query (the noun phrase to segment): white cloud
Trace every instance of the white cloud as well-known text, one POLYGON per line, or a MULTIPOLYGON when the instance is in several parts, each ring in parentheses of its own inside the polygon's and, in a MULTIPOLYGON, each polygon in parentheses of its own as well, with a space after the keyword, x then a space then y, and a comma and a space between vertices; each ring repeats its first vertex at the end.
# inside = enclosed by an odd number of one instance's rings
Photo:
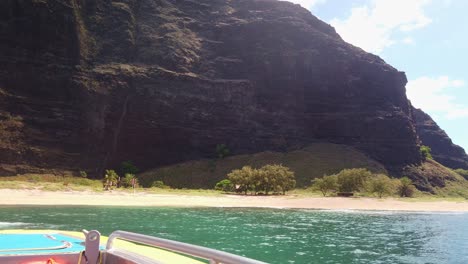
POLYGON ((466 83, 462 80, 454 80, 453 82, 452 80, 452 85, 455 87, 463 87, 465 84, 466 83))
POLYGON ((468 106, 460 104, 456 102, 456 97, 452 95, 450 90, 467 86, 463 80, 452 80, 446 76, 441 76, 437 78, 427 77, 421 77, 414 80, 410 80, 407 85, 407 96, 415 107, 420 108, 432 115, 437 115, 447 119, 455 119, 468 117, 468 106))
POLYGON ((407 37, 403 39, 402 42, 403 43, 409 45, 414 44, 414 39, 410 37, 407 37))
POLYGON ((303 7, 310 10, 317 5, 326 2, 326 0, 286 0, 293 3, 299 4, 303 7))
POLYGON ((402 41, 394 38, 395 33, 407 33, 414 30, 422 28, 431 23, 431 19, 427 17, 424 11, 424 7, 430 3, 430 0, 372 0, 370 4, 358 7, 352 8, 350 17, 343 19, 334 18, 331 23, 344 40, 369 52, 377 53, 381 53, 385 48, 402 41))
POLYGON ((444 7, 448 7, 452 5, 452 0, 444 0, 443 3, 444 7))

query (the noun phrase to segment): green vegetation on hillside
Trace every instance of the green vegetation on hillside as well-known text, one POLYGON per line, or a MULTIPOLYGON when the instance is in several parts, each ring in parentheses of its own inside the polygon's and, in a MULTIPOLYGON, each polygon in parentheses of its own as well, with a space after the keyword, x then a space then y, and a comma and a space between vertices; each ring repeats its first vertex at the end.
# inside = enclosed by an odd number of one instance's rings
POLYGON ((433 158, 431 154, 431 148, 427 146, 422 145, 420 148, 420 152, 422 157, 423 157, 424 160, 432 160, 433 158))
POLYGON ((304 149, 292 151, 284 153, 274 152, 264 152, 253 154, 230 156, 221 159, 211 160, 210 159, 191 161, 147 171, 138 174, 140 184, 144 187, 150 187, 153 182, 159 180, 174 188, 211 188, 218 182, 225 178, 226 175, 233 170, 247 166, 259 168, 267 164, 281 164, 289 168, 294 171, 298 187, 306 187, 310 185, 310 180, 314 178, 319 178, 326 174, 330 175, 347 168, 366 168, 375 173, 387 173, 383 165, 350 146, 326 143, 315 143, 304 149))

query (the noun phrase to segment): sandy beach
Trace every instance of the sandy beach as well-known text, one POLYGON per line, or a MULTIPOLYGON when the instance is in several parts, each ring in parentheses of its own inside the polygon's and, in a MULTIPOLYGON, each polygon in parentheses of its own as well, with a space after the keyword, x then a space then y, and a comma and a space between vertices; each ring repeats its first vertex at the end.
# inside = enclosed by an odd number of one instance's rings
POLYGON ((250 196, 232 195, 210 196, 183 195, 169 194, 158 194, 118 192, 115 191, 102 193, 86 192, 51 192, 36 190, 18 190, 2 189, 0 192, 0 205, 76 205, 109 206, 165 206, 188 207, 236 207, 291 208, 318 209, 343 210, 384 210, 407 211, 462 212, 468 212, 468 202, 440 201, 414 201, 410 200, 406 201, 390 198, 385 199, 367 198, 314 197, 272 196, 250 196))

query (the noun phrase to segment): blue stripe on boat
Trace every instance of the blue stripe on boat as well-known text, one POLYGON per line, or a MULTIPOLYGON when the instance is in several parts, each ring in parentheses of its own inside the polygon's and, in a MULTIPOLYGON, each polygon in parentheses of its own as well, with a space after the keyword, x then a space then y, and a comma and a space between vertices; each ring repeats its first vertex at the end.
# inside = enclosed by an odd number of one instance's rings
POLYGON ((69 253, 80 252, 84 250, 83 240, 66 236, 59 234, 0 234, 0 255, 21 255, 59 253, 69 253))

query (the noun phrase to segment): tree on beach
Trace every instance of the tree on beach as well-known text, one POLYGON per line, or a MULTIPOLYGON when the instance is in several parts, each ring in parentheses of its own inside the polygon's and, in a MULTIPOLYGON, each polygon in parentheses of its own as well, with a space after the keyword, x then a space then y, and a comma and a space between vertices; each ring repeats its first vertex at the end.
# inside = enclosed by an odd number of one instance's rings
POLYGON ((377 174, 372 177, 369 184, 370 190, 371 193, 375 193, 377 194, 379 198, 381 198, 385 195, 390 195, 395 192, 395 186, 393 181, 387 175, 381 174, 377 174))
POLYGON ((288 191, 294 188, 296 183, 295 179, 294 174, 289 168, 281 165, 275 164, 268 164, 255 171, 253 175, 253 186, 256 193, 263 192, 267 195, 271 192, 284 194, 288 191))
POLYGON ((259 169, 255 169, 249 166, 244 166, 241 170, 237 169, 228 174, 228 178, 236 188, 237 191, 243 192, 246 194, 250 189, 255 194, 262 192, 268 195, 271 192, 280 192, 284 194, 288 191, 294 189, 296 183, 294 173, 288 168, 284 166, 276 164, 266 165, 259 169))
POLYGON ((337 182, 339 186, 339 192, 358 192, 364 189, 366 182, 372 175, 372 173, 366 169, 362 168, 355 168, 353 169, 345 169, 341 171, 337 174, 337 182))
POLYGON ((324 177, 322 178, 317 178, 312 181, 313 183, 313 188, 322 192, 323 196, 326 196, 328 192, 335 190, 339 189, 338 188, 337 176, 335 175, 324 175, 324 177))
POLYGON ((104 189, 107 190, 111 189, 112 187, 113 186, 117 184, 117 181, 119 177, 117 173, 113 170, 106 170, 106 172, 103 181, 104 189))
POLYGON ((284 194, 288 191, 294 188, 296 183, 295 179, 294 174, 289 168, 281 165, 275 164, 270 165, 266 165, 259 169, 256 175, 259 180, 256 181, 257 186, 257 190, 264 191, 267 196, 270 191, 277 192, 281 192, 284 194))
POLYGON ((281 171, 279 171, 277 165, 266 165, 256 171, 254 184, 256 192, 264 192, 267 196, 270 191, 277 192, 279 191, 282 179, 281 171))
POLYGON ((133 187, 133 184, 138 185, 138 180, 134 174, 127 173, 122 180, 122 183, 121 183, 124 188, 128 188, 133 187))
POLYGON ((252 187, 253 180, 255 171, 252 167, 248 166, 245 166, 241 168, 243 169, 238 169, 234 170, 227 175, 229 180, 231 181, 237 191, 243 192, 246 194, 252 187))

